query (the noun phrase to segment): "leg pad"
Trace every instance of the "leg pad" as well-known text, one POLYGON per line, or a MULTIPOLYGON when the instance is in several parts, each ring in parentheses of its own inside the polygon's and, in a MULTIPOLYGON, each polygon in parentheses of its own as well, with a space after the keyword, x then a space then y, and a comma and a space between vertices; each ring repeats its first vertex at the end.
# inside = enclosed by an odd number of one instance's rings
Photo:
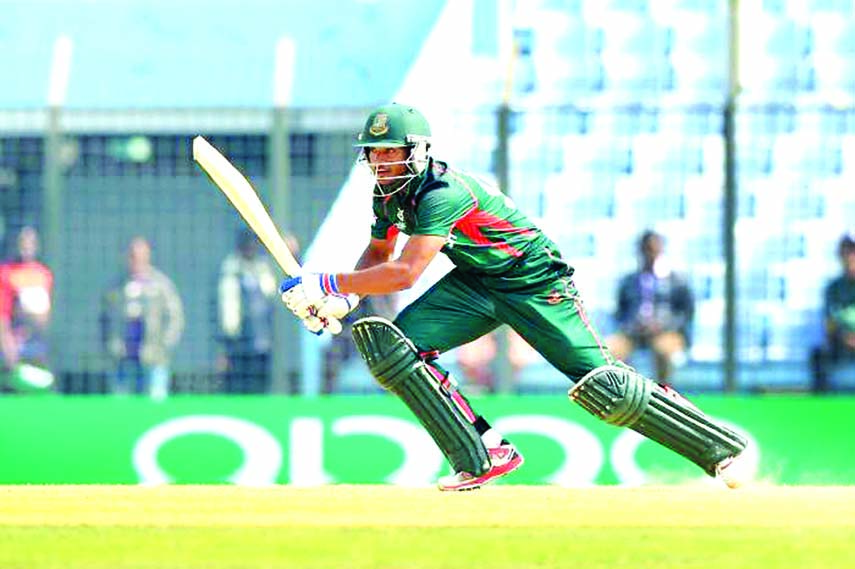
POLYGON ((569 390, 568 396, 588 411, 606 422, 619 426, 626 426, 671 449, 697 464, 711 476, 715 476, 715 466, 725 459, 738 455, 745 448, 747 441, 735 432, 708 417, 674 390, 662 386, 628 368, 616 366, 602 366, 591 371, 569 390))
POLYGON ((456 472, 467 472, 476 476, 483 474, 489 469, 490 463, 486 448, 475 428, 462 413, 443 389, 438 378, 433 375, 410 340, 392 323, 381 317, 367 317, 356 321, 352 326, 354 342, 372 374, 381 386, 397 395, 409 407, 437 444, 456 472))

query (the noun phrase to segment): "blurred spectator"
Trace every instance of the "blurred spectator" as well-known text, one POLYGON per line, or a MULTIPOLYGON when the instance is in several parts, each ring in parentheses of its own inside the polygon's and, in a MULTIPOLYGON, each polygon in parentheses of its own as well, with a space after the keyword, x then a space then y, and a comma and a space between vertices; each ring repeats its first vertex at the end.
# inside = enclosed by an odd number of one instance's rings
POLYGON ((104 295, 101 316, 103 340, 107 351, 116 366, 112 382, 112 391, 119 394, 134 393, 148 393, 153 399, 164 399, 169 391, 171 353, 181 337, 184 325, 184 318, 182 302, 171 280, 151 264, 151 246, 144 237, 136 237, 130 241, 127 253, 128 270, 104 295))
POLYGON ((508 343, 508 357, 515 383, 521 369, 534 361, 537 355, 533 348, 517 333, 508 327, 504 326, 456 349, 457 363, 468 386, 471 390, 493 392, 497 390, 494 365, 498 347, 496 335, 500 333, 506 334, 508 343))
POLYGON ((48 343, 47 332, 51 317, 52 301, 53 275, 50 269, 37 259, 39 248, 39 238, 35 229, 27 226, 20 231, 17 238, 17 252, 15 256, 0 265, 0 348, 3 358, 3 379, 0 383, 0 388, 11 391, 28 391, 49 389, 55 380, 48 369, 48 343))
POLYGON ((673 271, 664 254, 664 238, 654 231, 645 231, 639 240, 640 260, 640 269, 623 277, 619 285, 616 318, 618 331, 607 339, 607 345, 615 357, 626 361, 636 349, 647 348, 651 350, 655 361, 655 376, 661 383, 669 383, 677 360, 684 358, 690 339, 690 329, 694 312, 694 302, 693 295, 685 279, 673 271))
POLYGON ((833 367, 845 362, 855 362, 855 233, 847 233, 840 239, 837 250, 842 267, 842 274, 828 283, 825 289, 824 304, 825 343, 813 350, 811 359, 814 375, 814 391, 824 392, 829 390, 829 373, 833 367))
MULTIPOLYGON (((271 376, 271 355, 273 344, 273 314, 279 279, 267 255, 259 255, 259 243, 255 234, 247 229, 242 229, 237 236, 236 250, 225 258, 221 264, 218 286, 218 322, 223 351, 218 360, 218 367, 224 378, 224 390, 228 393, 265 393, 269 391, 271 376)), ((298 250, 296 239, 286 236, 289 247, 296 257, 298 250)))

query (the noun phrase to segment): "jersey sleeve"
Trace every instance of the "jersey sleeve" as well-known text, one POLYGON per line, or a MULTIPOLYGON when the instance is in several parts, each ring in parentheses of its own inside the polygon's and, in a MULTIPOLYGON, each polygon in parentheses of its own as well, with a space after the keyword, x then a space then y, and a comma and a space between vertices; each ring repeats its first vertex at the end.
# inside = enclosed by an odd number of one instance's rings
POLYGON ((470 193, 454 186, 447 186, 428 191, 417 205, 414 234, 438 236, 448 236, 457 222, 477 207, 477 201, 470 193))

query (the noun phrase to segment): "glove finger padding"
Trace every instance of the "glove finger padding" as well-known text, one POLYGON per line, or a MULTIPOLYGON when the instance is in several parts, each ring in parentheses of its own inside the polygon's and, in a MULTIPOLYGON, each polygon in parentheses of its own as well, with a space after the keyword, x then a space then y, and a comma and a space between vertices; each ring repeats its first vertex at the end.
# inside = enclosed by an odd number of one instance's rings
POLYGON ((318 283, 318 275, 310 275, 304 276, 299 276, 288 278, 280 284, 279 290, 282 300, 289 309, 296 312, 298 306, 305 302, 312 303, 316 303, 323 299, 325 294, 318 283))
POLYGON ((283 302, 290 310, 295 311, 296 308, 300 303, 307 302, 306 296, 302 294, 299 288, 295 288, 284 292, 281 296, 283 302))
POLYGON ((282 296, 282 300, 285 305, 288 309, 296 314, 296 307, 298 303, 301 299, 300 299, 294 295, 290 295, 289 293, 284 293, 282 296))
POLYGON ((342 330, 342 325, 340 320, 336 318, 332 317, 327 317, 325 329, 329 331, 332 335, 338 335, 342 330))
POLYGON ((300 319, 306 329, 314 334, 319 335, 325 330, 329 331, 331 334, 336 335, 342 331, 342 325, 339 320, 331 317, 322 319, 316 316, 308 316, 310 317, 300 319))
POLYGON ((311 316, 306 318, 302 318, 301 321, 304 327, 309 331, 315 334, 320 334, 324 328, 324 324, 319 318, 314 316, 311 316))
POLYGON ((300 319, 306 329, 315 334, 320 335, 324 329, 335 335, 339 334, 342 330, 342 325, 339 319, 329 315, 325 316, 320 315, 316 307, 309 305, 306 316, 301 316, 300 319))
POLYGON ((311 303, 304 299, 303 299, 290 309, 298 318, 304 319, 315 316, 319 316, 319 309, 317 303, 311 303))
POLYGON ((318 306, 317 315, 322 318, 332 318, 340 320, 355 309, 358 305, 360 299, 358 295, 353 294, 347 295, 330 295, 324 299, 322 303, 318 306))
POLYGON ((282 282, 279 288, 281 299, 288 309, 300 319, 306 329, 316 334, 321 334, 324 328, 333 334, 339 334, 342 329, 340 319, 358 305, 359 299, 357 295, 328 295, 320 282, 329 275, 307 273, 299 276, 289 278, 282 282), (324 310, 325 303, 334 296, 341 301, 324 310))

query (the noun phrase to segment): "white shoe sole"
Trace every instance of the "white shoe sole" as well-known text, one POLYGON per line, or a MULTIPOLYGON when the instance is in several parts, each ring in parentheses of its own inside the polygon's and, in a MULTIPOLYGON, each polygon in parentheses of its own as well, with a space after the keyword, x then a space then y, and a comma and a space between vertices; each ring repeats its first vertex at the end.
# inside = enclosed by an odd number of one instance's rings
POLYGON ((744 486, 751 481, 751 469, 747 462, 745 449, 739 455, 725 459, 716 466, 716 477, 724 482, 730 489, 736 489, 744 486))

